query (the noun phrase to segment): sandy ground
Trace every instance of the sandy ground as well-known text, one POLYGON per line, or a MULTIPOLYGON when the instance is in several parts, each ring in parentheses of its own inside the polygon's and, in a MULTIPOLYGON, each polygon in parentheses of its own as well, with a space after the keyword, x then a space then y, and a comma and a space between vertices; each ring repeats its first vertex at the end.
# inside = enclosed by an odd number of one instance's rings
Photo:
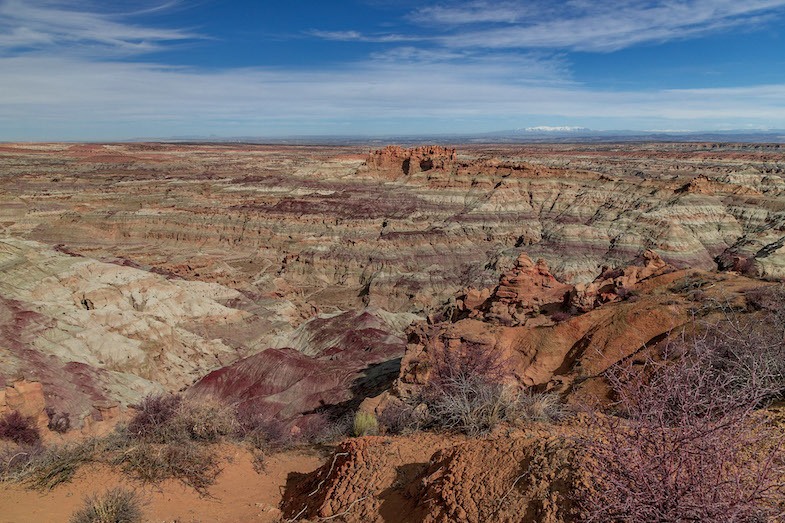
POLYGON ((312 450, 292 451, 271 456, 265 461, 265 470, 260 474, 255 471, 250 454, 242 448, 228 448, 222 470, 216 483, 210 490, 211 497, 201 497, 191 489, 171 480, 155 486, 138 484, 104 466, 84 467, 71 482, 47 492, 32 491, 15 484, 0 484, 0 523, 50 523, 67 522, 72 513, 82 505, 84 497, 120 485, 135 489, 145 503, 144 509, 145 521, 159 523, 255 522, 268 523, 276 521, 280 516, 278 506, 289 474, 313 471, 322 464, 323 456, 312 450))

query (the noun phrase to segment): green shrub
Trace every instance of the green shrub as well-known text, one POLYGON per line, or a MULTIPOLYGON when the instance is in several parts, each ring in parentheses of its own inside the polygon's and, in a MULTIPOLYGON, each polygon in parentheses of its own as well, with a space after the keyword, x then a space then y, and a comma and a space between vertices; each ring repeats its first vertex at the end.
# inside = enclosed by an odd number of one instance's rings
POLYGON ((358 437, 361 436, 378 434, 378 419, 371 413, 359 411, 355 416, 353 426, 353 434, 358 437))

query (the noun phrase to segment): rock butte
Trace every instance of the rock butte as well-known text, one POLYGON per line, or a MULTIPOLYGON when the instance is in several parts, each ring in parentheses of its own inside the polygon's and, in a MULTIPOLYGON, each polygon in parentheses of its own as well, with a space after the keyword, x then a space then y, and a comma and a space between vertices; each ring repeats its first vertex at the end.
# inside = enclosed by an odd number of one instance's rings
MULTIPOLYGON (((785 148, 780 145, 690 144, 473 146, 364 149, 353 147, 294 147, 226 144, 138 144, 7 144, 0 146, 0 413, 16 409, 46 425, 45 408, 67 413, 86 434, 150 392, 180 391, 194 398, 217 398, 302 429, 316 416, 337 416, 359 408, 380 413, 394 403, 414 397, 428 381, 433 355, 441 351, 494 351, 512 363, 512 385, 559 392, 571 402, 607 393, 601 373, 614 363, 661 343, 689 321, 691 312, 706 297, 743 303, 748 291, 785 277, 785 148), (704 282, 700 298, 690 291, 693 280, 704 282)), ((358 521, 382 520, 403 503, 422 521, 484 521, 499 514, 483 500, 499 498, 519 471, 503 461, 512 452, 521 460, 537 460, 550 477, 532 477, 506 510, 525 511, 535 502, 542 506, 542 521, 564 521, 554 480, 569 453, 535 428, 510 438, 458 443, 421 434, 415 448, 376 437, 345 442, 324 467, 288 483, 282 507, 285 516, 331 517, 352 506, 358 521), (463 487, 461 477, 476 476, 486 459, 501 472, 497 478, 463 487), (318 497, 306 495, 314 484, 326 485, 318 497), (397 459, 388 458, 390 445, 400 445, 397 459)))

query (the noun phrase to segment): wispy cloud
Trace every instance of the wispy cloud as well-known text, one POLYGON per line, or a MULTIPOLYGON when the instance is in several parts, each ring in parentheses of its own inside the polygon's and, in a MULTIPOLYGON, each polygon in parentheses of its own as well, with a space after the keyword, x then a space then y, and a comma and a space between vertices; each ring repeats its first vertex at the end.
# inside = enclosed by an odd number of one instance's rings
POLYGON ((66 129, 93 138, 207 133, 270 135, 301 132, 340 132, 343 124, 350 123, 353 132, 441 132, 456 130, 454 122, 469 119, 491 130, 500 122, 518 119, 522 125, 561 118, 581 124, 586 119, 604 119, 615 123, 639 120, 648 127, 665 126, 713 127, 718 122, 752 123, 773 126, 785 120, 785 84, 726 89, 664 90, 646 92, 590 90, 575 84, 554 85, 543 82, 513 82, 517 68, 470 63, 465 65, 386 61, 366 61, 338 70, 236 69, 212 72, 139 63, 86 61, 82 59, 1 58, 0 139, 18 139, 24 121, 25 131, 43 139, 66 129))
POLYGON ((470 129, 498 129, 500 125, 581 125, 602 120, 606 127, 669 128, 710 128, 722 124, 780 127, 785 118, 785 84, 694 90, 607 91, 589 88, 571 79, 569 57, 551 49, 518 49, 529 47, 579 48, 590 44, 605 50, 638 39, 667 38, 681 22, 690 30, 709 30, 721 24, 739 24, 785 2, 750 0, 742 4, 723 0, 673 1, 655 8, 635 0, 619 0, 613 20, 610 0, 570 0, 570 14, 555 13, 546 3, 536 4, 527 11, 506 12, 517 4, 498 4, 499 10, 486 14, 481 29, 468 20, 475 11, 492 4, 478 1, 414 12, 451 21, 452 28, 437 36, 438 43, 415 34, 365 35, 356 31, 321 33, 317 37, 383 43, 365 58, 341 66, 224 68, 211 70, 142 61, 143 53, 199 37, 188 30, 132 24, 128 15, 89 12, 71 2, 0 0, 0 139, 90 138, 97 139, 185 134, 270 135, 293 133, 414 133, 459 131, 456 122, 471 123, 470 129), (645 36, 636 35, 633 27, 658 27, 640 31, 645 36), (648 23, 634 22, 640 16, 647 16, 648 23), (685 12, 686 6, 696 7, 698 12, 685 12))
POLYGON ((461 4, 450 6, 429 6, 418 9, 409 15, 409 19, 415 22, 427 25, 443 24, 452 25, 460 25, 486 23, 515 23, 538 9, 530 4, 521 6, 522 3, 502 2, 472 1, 461 4))
MULTIPOLYGON (((0 54, 8 55, 14 53, 55 49, 59 55, 65 52, 94 54, 138 54, 157 50, 166 43, 200 38, 197 34, 185 30, 142 26, 129 23, 124 18, 140 13, 128 13, 124 15, 97 13, 74 7, 74 2, 23 0, 0 0, 0 54)), ((174 6, 173 1, 143 9, 142 14, 161 10, 174 6)))
POLYGON ((409 41, 422 41, 428 39, 424 37, 395 34, 365 34, 358 31, 351 30, 345 31, 331 31, 313 30, 306 33, 312 36, 326 40, 343 41, 368 42, 381 43, 391 43, 409 41))
MULTIPOLYGON (((612 51, 647 42, 659 42, 684 39, 731 28, 754 26, 770 20, 769 15, 784 12, 785 0, 667 0, 663 1, 633 0, 572 0, 565 2, 491 2, 480 0, 467 1, 419 8, 410 13, 409 20, 429 29, 431 42, 450 48, 520 49, 537 48, 590 51, 612 51)), ((346 31, 354 40, 383 41, 384 35, 368 36, 356 31, 346 31)), ((314 36, 328 37, 331 32, 313 32, 314 36)), ((396 39, 405 39, 407 35, 395 34, 396 39)))
POLYGON ((511 48, 551 48, 593 51, 611 51, 646 42, 657 42, 688 38, 733 27, 757 24, 767 19, 765 15, 785 6, 785 0, 687 0, 652 3, 638 0, 601 0, 594 2, 571 2, 567 8, 558 11, 548 10, 539 16, 523 18, 521 22, 487 29, 464 30, 446 35, 439 41, 444 45, 451 47, 511 48))

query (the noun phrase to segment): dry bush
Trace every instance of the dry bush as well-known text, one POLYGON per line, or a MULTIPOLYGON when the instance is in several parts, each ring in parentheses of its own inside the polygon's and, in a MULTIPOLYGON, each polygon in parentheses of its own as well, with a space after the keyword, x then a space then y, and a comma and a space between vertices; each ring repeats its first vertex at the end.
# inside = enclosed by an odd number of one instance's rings
POLYGON ((491 347, 471 342, 464 342, 460 347, 453 349, 445 348, 439 349, 434 347, 430 350, 428 387, 438 392, 443 389, 448 389, 453 386, 456 379, 477 378, 489 383, 502 383, 512 375, 511 362, 491 347))
POLYGON ((337 418, 334 418, 325 414, 311 415, 297 423, 300 431, 294 441, 299 444, 308 444, 315 445, 329 443, 345 437, 352 433, 354 418, 349 412, 337 418))
POLYGON ((18 411, 12 411, 0 417, 0 439, 9 440, 20 445, 32 445, 38 443, 40 439, 40 434, 32 418, 22 416, 18 411))
POLYGON ((170 426, 170 422, 174 417, 183 399, 178 395, 165 394, 163 395, 151 395, 144 398, 139 404, 134 406, 137 411, 127 426, 127 432, 132 437, 145 440, 157 440, 166 439, 170 426))
POLYGON ((83 507, 73 514, 70 519, 70 523, 141 523, 143 519, 142 504, 138 499, 135 492, 118 487, 107 491, 102 495, 95 495, 85 498, 83 507))
POLYGON ((212 401, 187 401, 176 395, 154 395, 146 397, 136 408, 138 412, 129 423, 126 430, 130 438, 147 442, 166 443, 191 440, 195 441, 214 442, 225 436, 235 434, 239 426, 234 408, 212 401))
POLYGON ((13 481, 22 482, 33 488, 43 490, 51 489, 60 484, 70 481, 81 466, 87 463, 94 462, 101 453, 104 446, 101 440, 89 439, 79 443, 48 447, 34 446, 19 449, 7 458, 3 455, 4 467, 2 471, 2 479, 13 481))
POLYGON ((720 304, 716 307, 721 314, 721 321, 700 324, 700 334, 689 340, 683 340, 675 347, 680 351, 700 355, 715 374, 727 377, 731 382, 729 386, 739 393, 755 394, 759 406, 782 398, 785 394, 785 287, 779 285, 751 291, 747 296, 747 305, 759 311, 754 314, 738 314, 727 304, 720 304))
POLYGON ((537 393, 526 390, 519 394, 516 399, 515 412, 516 418, 528 421, 551 422, 559 421, 565 418, 567 413, 559 395, 555 393, 537 393))
POLYGON ((456 430, 471 436, 476 436, 490 431, 503 420, 513 418, 517 408, 517 395, 509 391, 503 384, 489 382, 481 378, 466 376, 458 376, 450 381, 442 383, 442 393, 429 395, 427 403, 431 426, 443 430, 456 430))
POLYGON ((421 412, 419 412, 415 406, 400 400, 386 406, 378 417, 379 424, 381 431, 385 434, 404 434, 419 431, 426 422, 421 412))
POLYGON ((46 450, 39 444, 33 445, 22 445, 14 447, 7 446, 0 449, 0 481, 19 481, 23 480, 28 470, 30 470, 30 463, 40 454, 46 450))
POLYGON ((209 488, 214 482, 220 472, 218 461, 213 450, 206 446, 188 440, 165 444, 161 444, 146 442, 141 442, 113 455, 110 461, 111 465, 120 466, 125 473, 143 482, 154 483, 169 479, 175 479, 192 488, 201 495, 206 495, 209 488))
POLYGON ((725 358, 723 350, 716 352, 700 338, 670 349, 662 361, 648 360, 636 369, 625 367, 613 369, 606 375, 618 396, 615 416, 594 416, 583 441, 587 470, 595 485, 582 491, 579 499, 587 521, 608 522, 677 522, 690 521, 713 522, 739 522, 764 521, 776 515, 776 504, 783 494, 779 479, 785 472, 781 444, 755 409, 772 391, 760 381, 739 383, 736 366, 717 366, 725 358))
POLYGON ((574 316, 570 312, 564 311, 557 311, 551 315, 551 319, 555 322, 559 323, 570 320, 574 316))
POLYGON ((236 434, 238 425, 232 409, 216 403, 192 403, 175 396, 150 396, 138 406, 138 411, 127 427, 119 427, 114 433, 99 439, 90 439, 77 444, 48 447, 30 447, 8 456, 7 462, 0 471, 2 479, 22 481, 34 488, 49 489, 61 483, 69 481, 80 467, 91 462, 105 463, 119 467, 126 473, 144 482, 157 482, 167 479, 176 479, 203 495, 214 482, 219 472, 218 460, 210 444, 225 436, 236 434))
POLYGON ((274 418, 270 418, 254 412, 243 410, 238 414, 238 436, 249 443, 255 448, 262 450, 285 448, 292 446, 295 438, 292 433, 291 428, 287 423, 274 418))
POLYGON ((492 348, 478 344, 466 343, 462 347, 452 350, 433 350, 431 354, 429 382, 424 391, 421 400, 428 406, 429 420, 428 426, 444 430, 456 430, 473 436, 490 431, 500 422, 514 413, 517 397, 503 384, 511 374, 510 363, 492 348))
POLYGON ((193 441, 216 442, 223 437, 236 434, 239 426, 234 408, 215 401, 182 401, 171 424, 177 429, 173 432, 180 437, 186 436, 193 441))

